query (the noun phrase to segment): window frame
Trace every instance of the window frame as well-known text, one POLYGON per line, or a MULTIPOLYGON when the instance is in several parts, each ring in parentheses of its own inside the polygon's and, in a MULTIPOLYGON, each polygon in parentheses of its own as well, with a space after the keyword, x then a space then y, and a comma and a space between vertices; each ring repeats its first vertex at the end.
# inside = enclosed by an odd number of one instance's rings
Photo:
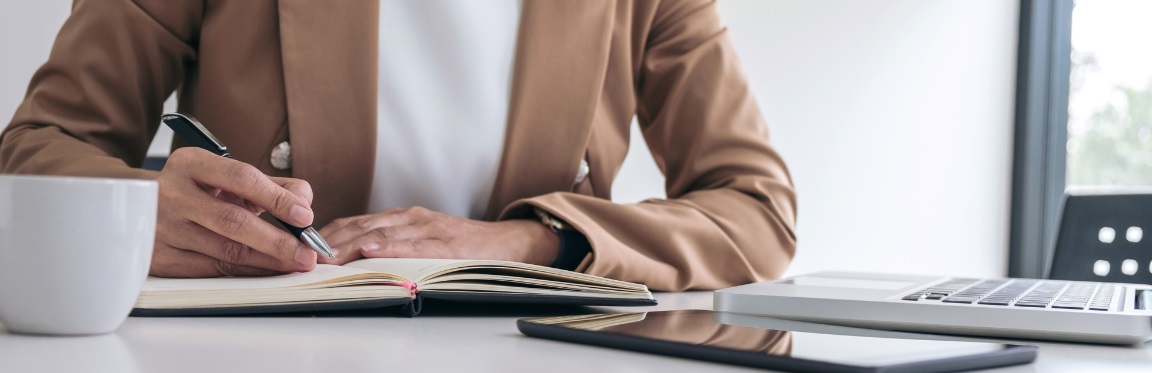
POLYGON ((1065 188, 1067 147, 1068 106, 1071 62, 1071 28, 1074 0, 1021 0, 1020 7, 1012 182, 1011 200, 1008 275, 1012 277, 1035 278, 1046 278, 1052 255, 1065 188))

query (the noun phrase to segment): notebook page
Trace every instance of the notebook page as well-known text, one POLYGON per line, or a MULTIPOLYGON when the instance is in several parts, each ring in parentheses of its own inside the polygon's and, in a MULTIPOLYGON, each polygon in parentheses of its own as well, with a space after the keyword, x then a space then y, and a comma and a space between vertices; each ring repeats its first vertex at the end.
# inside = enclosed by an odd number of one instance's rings
MULTIPOLYGON (((598 293, 631 293, 633 297, 652 298, 647 288, 643 285, 540 266, 512 262, 489 260, 421 259, 407 258, 371 258, 348 263, 344 266, 395 274, 415 281, 424 289, 450 289, 454 283, 465 281, 479 282, 488 281, 503 282, 505 286, 520 284, 519 292, 534 292, 532 288, 560 288, 598 293)), ((494 291, 508 291, 502 288, 494 291)))
POLYGON ((381 272, 393 274, 417 282, 421 282, 427 277, 436 274, 444 269, 472 261, 468 260, 444 259, 400 258, 369 258, 355 261, 345 264, 344 267, 349 268, 353 268, 376 272, 381 272))
POLYGON ((318 264, 313 271, 304 273, 295 273, 277 276, 265 277, 236 277, 185 279, 177 279, 149 277, 143 286, 143 292, 192 290, 197 291, 226 290, 264 289, 275 288, 291 288, 326 283, 335 283, 344 277, 370 272, 363 269, 343 267, 332 265, 318 264))

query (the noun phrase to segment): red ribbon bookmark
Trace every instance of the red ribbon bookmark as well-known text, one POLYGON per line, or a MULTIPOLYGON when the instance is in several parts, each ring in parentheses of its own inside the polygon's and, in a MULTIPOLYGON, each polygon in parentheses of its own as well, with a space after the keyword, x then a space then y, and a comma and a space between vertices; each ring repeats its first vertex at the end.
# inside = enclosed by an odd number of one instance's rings
POLYGON ((408 289, 413 297, 417 295, 419 293, 419 289, 417 289, 417 284, 413 282, 402 282, 404 283, 400 283, 396 284, 396 286, 400 286, 405 288, 408 289))

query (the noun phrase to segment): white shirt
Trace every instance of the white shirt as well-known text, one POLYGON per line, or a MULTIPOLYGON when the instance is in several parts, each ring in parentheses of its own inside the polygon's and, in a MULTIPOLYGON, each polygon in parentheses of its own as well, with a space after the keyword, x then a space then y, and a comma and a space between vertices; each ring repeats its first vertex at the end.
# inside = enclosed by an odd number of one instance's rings
POLYGON ((448 214, 476 219, 483 217, 493 188, 503 149, 521 4, 520 0, 477 1, 473 0, 380 0, 378 118, 375 173, 369 205, 370 213, 393 207, 420 206, 448 214))

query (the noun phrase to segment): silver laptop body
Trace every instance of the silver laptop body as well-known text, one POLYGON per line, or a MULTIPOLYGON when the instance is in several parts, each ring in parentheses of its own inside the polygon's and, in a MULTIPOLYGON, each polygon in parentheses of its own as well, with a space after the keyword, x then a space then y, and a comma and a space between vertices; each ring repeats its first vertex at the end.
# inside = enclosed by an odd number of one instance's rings
POLYGON ((1152 285, 1002 278, 969 278, 845 272, 819 272, 772 281, 755 283, 715 291, 714 310, 806 321, 881 329, 953 334, 1118 344, 1135 344, 1152 338, 1152 285))

